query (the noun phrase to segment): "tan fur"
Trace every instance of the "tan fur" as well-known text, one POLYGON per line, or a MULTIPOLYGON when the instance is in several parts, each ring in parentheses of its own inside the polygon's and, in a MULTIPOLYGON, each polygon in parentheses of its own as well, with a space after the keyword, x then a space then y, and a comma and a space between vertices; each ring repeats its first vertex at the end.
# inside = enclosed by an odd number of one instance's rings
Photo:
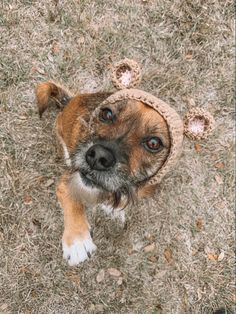
POLYGON ((71 196, 71 194, 68 188, 67 182, 69 177, 67 173, 61 177, 61 178, 56 190, 57 197, 61 206, 64 210, 64 229, 63 240, 67 245, 71 245, 75 239, 79 237, 81 238, 85 238, 89 231, 89 225, 85 213, 84 205, 80 202, 76 202, 71 196))

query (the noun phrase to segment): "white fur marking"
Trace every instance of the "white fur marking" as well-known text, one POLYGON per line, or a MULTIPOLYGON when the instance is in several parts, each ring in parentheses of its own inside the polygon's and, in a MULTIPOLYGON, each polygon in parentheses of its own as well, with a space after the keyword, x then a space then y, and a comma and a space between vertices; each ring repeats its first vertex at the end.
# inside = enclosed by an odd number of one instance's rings
POLYGON ((95 251, 97 247, 96 246, 93 242, 91 237, 90 234, 87 238, 83 239, 78 238, 73 241, 72 245, 68 246, 64 241, 62 242, 63 250, 63 256, 67 261, 70 266, 74 266, 79 264, 79 263, 83 262, 90 257, 91 253, 95 251))
POLYGON ((120 219, 123 224, 125 221, 125 210, 121 209, 122 208, 117 208, 115 209, 111 206, 106 204, 102 204, 100 205, 102 209, 103 211, 104 209, 104 211, 107 215, 111 215, 111 218, 114 219, 120 219))
POLYGON ((71 166, 71 161, 68 150, 64 142, 61 140, 61 142, 64 152, 64 157, 66 165, 69 167, 71 166))

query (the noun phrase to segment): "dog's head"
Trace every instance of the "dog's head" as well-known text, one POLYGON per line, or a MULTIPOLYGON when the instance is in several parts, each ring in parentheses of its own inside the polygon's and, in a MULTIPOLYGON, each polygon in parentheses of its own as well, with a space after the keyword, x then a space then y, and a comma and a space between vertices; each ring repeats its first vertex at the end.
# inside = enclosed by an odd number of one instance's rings
POLYGON ((85 94, 70 98, 71 94, 52 82, 40 83, 36 89, 36 94, 40 116, 52 101, 64 107, 57 120, 57 132, 63 144, 69 152, 70 167, 72 173, 79 174, 84 185, 89 188, 94 188, 112 193, 118 201, 123 193, 129 196, 141 186, 153 186, 159 183, 176 162, 181 152, 184 132, 190 139, 205 139, 212 132, 214 125, 214 119, 210 114, 201 108, 192 108, 182 120, 175 110, 166 103, 150 94, 138 89, 133 89, 141 80, 139 65, 131 60, 125 59, 115 65, 112 74, 114 85, 121 90, 112 94, 106 93, 85 94))
POLYGON ((112 192, 129 193, 131 189, 136 187, 150 178, 163 166, 169 154, 171 142, 167 124, 163 117, 154 109, 144 104, 143 102, 131 99, 126 99, 122 100, 118 100, 113 103, 103 104, 96 109, 91 114, 86 113, 77 120, 79 130, 76 144, 71 157, 72 161, 72 169, 79 172, 85 185, 112 192))

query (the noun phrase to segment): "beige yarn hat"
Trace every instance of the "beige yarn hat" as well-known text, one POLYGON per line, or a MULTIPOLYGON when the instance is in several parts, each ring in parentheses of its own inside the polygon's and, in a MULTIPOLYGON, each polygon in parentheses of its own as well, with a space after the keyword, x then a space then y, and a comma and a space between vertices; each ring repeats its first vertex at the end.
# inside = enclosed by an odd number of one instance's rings
POLYGON ((194 108, 187 113, 183 119, 179 116, 177 112, 166 103, 160 99, 144 91, 134 88, 141 82, 141 71, 137 62, 129 59, 124 59, 115 64, 112 70, 112 80, 115 87, 120 90, 108 97, 101 105, 107 105, 115 102, 119 100, 131 99, 140 101, 156 110, 165 120, 168 126, 171 140, 171 146, 168 157, 162 167, 157 172, 157 173, 144 182, 147 185, 153 185, 159 183, 166 174, 166 173, 170 171, 177 161, 182 151, 183 138, 184 134, 191 139, 196 140, 205 139, 212 131, 214 127, 214 119, 210 113, 200 108, 194 108))

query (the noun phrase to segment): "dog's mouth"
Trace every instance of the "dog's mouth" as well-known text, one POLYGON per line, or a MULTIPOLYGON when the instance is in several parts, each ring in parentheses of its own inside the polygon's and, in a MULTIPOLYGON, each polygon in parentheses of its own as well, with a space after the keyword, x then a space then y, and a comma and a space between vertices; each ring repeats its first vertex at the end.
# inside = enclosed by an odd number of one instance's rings
POLYGON ((80 171, 80 175, 83 182, 86 186, 94 188, 100 188, 104 189, 104 188, 97 180, 93 178, 87 173, 83 171, 80 171))

